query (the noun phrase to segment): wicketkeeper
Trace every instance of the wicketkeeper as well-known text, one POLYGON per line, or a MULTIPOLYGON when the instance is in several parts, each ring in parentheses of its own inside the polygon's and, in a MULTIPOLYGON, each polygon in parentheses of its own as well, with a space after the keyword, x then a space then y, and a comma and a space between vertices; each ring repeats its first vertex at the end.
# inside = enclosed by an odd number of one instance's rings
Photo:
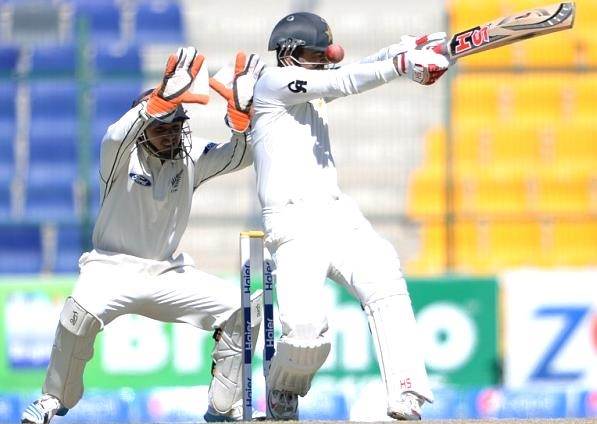
POLYGON ((451 65, 445 57, 432 51, 434 46, 445 41, 445 34, 440 33, 418 38, 405 35, 400 42, 348 66, 331 68, 331 61, 342 59, 341 48, 333 44, 331 29, 323 18, 311 13, 294 13, 283 18, 274 28, 269 41, 269 49, 276 52, 278 66, 265 69, 256 85, 253 100, 254 114, 252 120, 253 153, 267 245, 276 263, 277 273, 277 297, 283 334, 276 347, 269 374, 270 395, 267 407, 275 419, 297 419, 298 396, 305 396, 309 390, 313 376, 325 361, 330 350, 323 286, 327 277, 347 288, 360 302, 369 320, 380 368, 387 391, 387 414, 399 420, 421 419, 421 405, 433 400, 420 346, 410 299, 395 248, 374 231, 353 200, 341 192, 330 144, 326 112, 327 103, 337 98, 360 93, 390 82, 397 78, 407 78, 424 85, 433 84, 451 65))
MULTIPOLYGON (((200 73, 205 58, 192 47, 186 47, 169 57, 162 83, 135 102, 131 109, 107 130, 102 142, 100 168, 101 207, 93 233, 93 250, 82 255, 79 261, 80 275, 61 313, 41 397, 30 405, 22 415, 22 423, 48 424, 54 415, 65 415, 83 396, 83 368, 92 357, 95 338, 102 329, 121 314, 137 314, 165 322, 187 323, 204 330, 215 331, 216 346, 213 352, 213 377, 209 392, 209 405, 206 417, 219 421, 241 419, 241 351, 242 319, 240 311, 238 288, 197 269, 188 254, 174 255, 187 225, 194 191, 211 178, 241 169, 252 163, 248 114, 237 109, 244 108, 252 95, 254 82, 263 66, 256 55, 247 62, 243 54, 237 56, 233 93, 240 103, 228 103, 227 121, 233 132, 229 142, 218 144, 191 137, 183 103, 207 104, 208 95, 193 94, 190 89, 200 74, 207 87, 207 72, 200 73)), ((258 294, 253 299, 254 341, 261 321, 258 294)))

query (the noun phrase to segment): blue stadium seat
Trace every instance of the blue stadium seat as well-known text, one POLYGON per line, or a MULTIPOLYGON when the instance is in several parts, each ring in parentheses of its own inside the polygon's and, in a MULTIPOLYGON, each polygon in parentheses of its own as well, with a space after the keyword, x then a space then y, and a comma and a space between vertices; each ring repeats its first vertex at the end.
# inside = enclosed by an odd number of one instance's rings
POLYGON ((88 204, 90 216, 94 222, 99 212, 101 201, 100 196, 100 192, 99 173, 97 168, 94 168, 91 174, 92 178, 93 178, 89 187, 89 193, 88 204))
POLYGON ((179 44, 184 41, 184 32, 182 20, 182 15, 180 7, 177 3, 169 1, 146 1, 140 3, 136 14, 135 25, 135 39, 138 44, 157 43, 164 43, 179 44))
POLYGON ((25 219, 36 221, 49 221, 66 222, 73 221, 77 218, 75 210, 75 204, 72 184, 48 184, 36 185, 28 184, 26 192, 25 219))
MULTIPOLYGON (((115 120, 105 120, 98 118, 93 121, 92 132, 91 157, 91 163, 95 164, 99 164, 100 158, 100 154, 101 142, 105 134, 107 129, 115 120)), ((92 174, 93 177, 97 174, 92 174)))
POLYGON ((101 44, 107 45, 117 43, 121 40, 121 32, 120 28, 121 16, 121 11, 114 1, 102 0, 80 0, 75 2, 75 15, 77 19, 86 19, 88 22, 89 33, 91 41, 98 45, 101 44))
MULTIPOLYGON (((78 153, 77 138, 73 135, 68 136, 62 135, 57 136, 52 133, 44 133, 46 132, 30 136, 29 142, 29 183, 34 185, 55 184, 70 184, 77 179, 79 158, 78 153)), ((72 121, 65 121, 64 125, 71 125, 72 121)))
POLYGON ((21 225, 15 226, 4 225, 0 227, 0 273, 7 274, 30 273, 39 273, 42 268, 42 245, 40 231, 38 226, 21 225))
POLYGON ((15 170, 14 159, 14 145, 12 140, 6 140, 4 141, 0 139, 0 187, 9 185, 14 175, 15 170))
POLYGON ((0 48, 0 75, 9 75, 15 73, 18 62, 20 51, 18 47, 9 45, 2 45, 0 48))
POLYGON ((53 271, 56 273, 71 273, 79 271, 78 260, 83 251, 83 234, 79 225, 64 225, 58 227, 57 242, 57 249, 53 271))
POLYGON ((94 114, 95 120, 112 123, 119 119, 124 113, 130 109, 132 103, 140 94, 142 90, 140 80, 118 81, 101 82, 92 87, 92 97, 95 103, 95 109, 94 114))
POLYGON ((38 81, 30 83, 30 93, 31 113, 32 119, 53 119, 60 118, 77 119, 77 86, 75 82, 67 81, 54 80, 52 81, 38 81))
POLYGON ((0 174, 0 185, 6 185, 11 180, 14 173, 14 144, 16 128, 15 100, 16 98, 16 87, 14 83, 0 82, 0 174))
POLYGON ((78 131, 77 114, 77 88, 75 83, 68 81, 40 81, 30 83, 31 103, 31 117, 29 133, 29 151, 30 155, 29 184, 33 185, 72 184, 77 172, 78 157, 77 152, 78 131))
POLYGON ((74 77, 76 72, 77 64, 77 51, 75 45, 71 44, 63 45, 42 45, 34 47, 32 53, 30 71, 31 75, 50 76, 69 76, 74 77))
POLYGON ((75 82, 65 81, 42 81, 30 83, 31 118, 30 125, 30 143, 35 144, 51 138, 59 150, 61 144, 72 145, 78 134, 77 113, 77 88, 75 82))
POLYGON ((140 78, 142 69, 141 57, 140 52, 138 47, 134 45, 130 45, 125 47, 119 46, 98 46, 94 56, 94 68, 98 76, 120 76, 122 75, 140 78))
POLYGON ((0 184, 0 219, 6 219, 10 217, 11 209, 11 198, 10 187, 5 184, 0 184))
POLYGON ((15 101, 17 88, 15 83, 10 81, 0 81, 0 94, 4 101, 0 102, 0 118, 14 120, 16 112, 16 106, 15 101))

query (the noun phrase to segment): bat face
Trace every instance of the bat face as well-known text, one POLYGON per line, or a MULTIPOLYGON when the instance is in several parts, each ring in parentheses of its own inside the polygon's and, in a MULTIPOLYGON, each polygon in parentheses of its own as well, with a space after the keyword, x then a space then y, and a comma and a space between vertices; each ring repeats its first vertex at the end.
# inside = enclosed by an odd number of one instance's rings
POLYGON ((501 18, 483 25, 460 32, 454 35, 446 47, 450 58, 454 59, 501 46, 525 39, 542 35, 552 32, 572 28, 575 14, 575 3, 561 3, 556 5, 533 9, 514 15, 501 18))

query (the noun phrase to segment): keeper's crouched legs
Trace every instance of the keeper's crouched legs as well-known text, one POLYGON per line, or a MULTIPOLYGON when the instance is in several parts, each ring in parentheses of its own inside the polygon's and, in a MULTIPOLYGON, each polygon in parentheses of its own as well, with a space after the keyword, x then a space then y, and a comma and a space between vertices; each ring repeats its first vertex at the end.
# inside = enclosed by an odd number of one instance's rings
MULTIPOLYGON (((212 354, 213 362, 212 372, 213 376, 209 389, 208 400, 208 410, 204 416, 206 421, 237 421, 242 420, 242 371, 243 359, 242 352, 244 320, 243 320, 242 308, 235 311, 221 328, 217 330, 214 336, 216 340, 216 345, 212 354)), ((252 341, 252 349, 254 353, 262 319, 262 290, 254 293, 251 297, 252 341)))

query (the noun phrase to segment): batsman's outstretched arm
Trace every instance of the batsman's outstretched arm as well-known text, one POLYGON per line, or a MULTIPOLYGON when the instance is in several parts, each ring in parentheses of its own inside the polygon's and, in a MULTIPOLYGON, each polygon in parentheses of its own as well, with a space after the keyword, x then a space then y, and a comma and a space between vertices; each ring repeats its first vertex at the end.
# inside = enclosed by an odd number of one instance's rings
POLYGON ((300 104, 319 98, 332 99, 361 93, 389 82, 400 76, 405 76, 421 84, 428 85, 436 81, 448 68, 450 63, 446 57, 431 50, 412 50, 399 54, 390 59, 368 63, 359 63, 325 71, 307 69, 300 67, 291 67, 266 69, 256 86, 255 93, 255 104, 265 100, 282 105, 293 105, 300 104))
POLYGON ((432 49, 437 45, 444 45, 447 41, 447 34, 444 32, 437 32, 432 34, 420 36, 405 35, 401 36, 399 43, 392 44, 383 48, 377 52, 358 61, 357 63, 368 63, 390 59, 399 54, 404 53, 410 50, 419 49, 432 49))
POLYGON ((255 91, 254 103, 275 103, 286 106, 300 104, 319 98, 331 99, 361 93, 393 80, 399 76, 392 60, 386 60, 371 63, 350 65, 336 69, 324 70, 313 70, 295 66, 279 68, 267 68, 263 73, 256 86, 255 91))

